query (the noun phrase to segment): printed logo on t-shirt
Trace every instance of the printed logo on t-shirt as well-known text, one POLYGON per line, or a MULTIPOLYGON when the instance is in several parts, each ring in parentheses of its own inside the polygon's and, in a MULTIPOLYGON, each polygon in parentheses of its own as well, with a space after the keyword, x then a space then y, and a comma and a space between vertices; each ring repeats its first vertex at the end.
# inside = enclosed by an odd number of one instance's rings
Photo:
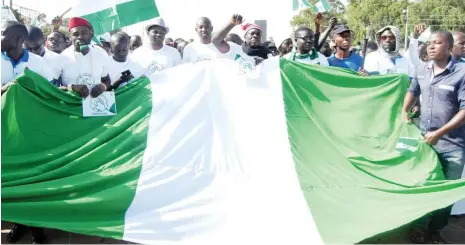
POLYGON ((152 63, 149 67, 149 74, 153 74, 153 73, 162 71, 164 69, 162 65, 156 63, 152 63))
POLYGON ((83 85, 90 86, 94 85, 94 80, 92 75, 87 73, 82 73, 84 74, 79 74, 79 75, 76 80, 76 84, 79 85, 83 85))
POLYGON ((199 57, 196 62, 207 61, 211 60, 211 57, 207 55, 205 55, 200 57, 199 57))

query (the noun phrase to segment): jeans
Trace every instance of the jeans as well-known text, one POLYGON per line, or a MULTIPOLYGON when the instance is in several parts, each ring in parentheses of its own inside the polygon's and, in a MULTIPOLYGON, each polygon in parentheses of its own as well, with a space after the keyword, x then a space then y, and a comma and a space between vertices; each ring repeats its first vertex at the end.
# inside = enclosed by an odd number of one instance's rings
MULTIPOLYGON (((437 153, 442 166, 445 177, 448 180, 455 180, 460 179, 464 168, 465 162, 465 149, 457 149, 449 152, 437 153)), ((433 232, 438 231, 444 228, 448 224, 448 220, 450 216, 453 204, 448 207, 431 212, 431 218, 430 222, 428 226, 428 231, 433 232)), ((427 221, 428 215, 419 220, 420 224, 419 225, 425 224, 427 221)))

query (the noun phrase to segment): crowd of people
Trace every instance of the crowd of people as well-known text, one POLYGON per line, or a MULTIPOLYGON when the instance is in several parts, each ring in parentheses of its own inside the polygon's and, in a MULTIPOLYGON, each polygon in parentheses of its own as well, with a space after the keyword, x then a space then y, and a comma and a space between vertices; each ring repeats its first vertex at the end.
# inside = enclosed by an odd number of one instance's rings
MULTIPOLYGON (((234 59, 241 57, 254 60, 256 64, 275 56, 291 61, 316 65, 337 67, 354 71, 361 76, 371 76, 395 73, 406 74, 411 78, 411 85, 405 98, 403 112, 406 120, 410 121, 414 117, 421 117, 419 125, 427 143, 433 146, 439 156, 446 178, 450 180, 461 178, 465 160, 465 68, 465 34, 460 32, 438 31, 432 34, 426 43, 420 43, 417 39, 427 27, 421 24, 416 26, 410 39, 408 51, 404 49, 399 28, 387 25, 376 33, 376 40, 363 45, 359 42, 354 45, 353 34, 348 25, 340 24, 335 17, 330 20, 326 29, 321 34, 320 30, 323 20, 322 13, 315 17, 315 30, 305 26, 297 28, 292 38, 284 39, 278 46, 272 41, 261 42, 263 33, 259 25, 244 22, 242 15, 233 15, 223 28, 213 34, 212 22, 206 17, 199 18, 195 25, 198 41, 166 38, 170 31, 163 18, 155 18, 144 26, 147 41, 136 35, 130 36, 123 32, 118 32, 98 43, 93 42, 94 32, 92 25, 86 19, 75 17, 70 19, 68 28, 69 36, 55 30, 45 37, 40 28, 11 21, 4 27, 1 44, 2 54, 2 95, 27 68, 39 74, 64 91, 75 92, 84 98, 88 96, 96 97, 105 91, 114 90, 141 76, 146 76, 185 63, 193 63, 221 58, 234 59), (242 26, 243 36, 230 33, 235 26, 242 26)), ((446 226, 451 206, 434 213, 428 225, 420 225, 411 231, 411 240, 416 243, 434 242, 445 243, 439 231, 446 226)), ((29 228, 18 223, 8 235, 9 242, 17 242, 29 228)), ((43 229, 32 227, 33 243, 43 243, 45 239, 43 229)))

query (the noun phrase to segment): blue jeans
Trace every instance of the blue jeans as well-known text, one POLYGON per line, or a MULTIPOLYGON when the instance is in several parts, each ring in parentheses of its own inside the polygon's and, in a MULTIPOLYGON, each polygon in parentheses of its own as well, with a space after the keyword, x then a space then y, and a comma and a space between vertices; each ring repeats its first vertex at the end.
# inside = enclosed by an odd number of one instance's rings
MULTIPOLYGON (((437 153, 439 159, 441 163, 446 180, 455 180, 460 179, 464 168, 465 162, 465 149, 457 149, 449 152, 437 153)), ((434 211, 431 214, 431 220, 428 226, 428 231, 432 232, 440 230, 447 226, 453 204, 445 208, 434 211)), ((426 223, 428 215, 419 220, 421 225, 426 223)))

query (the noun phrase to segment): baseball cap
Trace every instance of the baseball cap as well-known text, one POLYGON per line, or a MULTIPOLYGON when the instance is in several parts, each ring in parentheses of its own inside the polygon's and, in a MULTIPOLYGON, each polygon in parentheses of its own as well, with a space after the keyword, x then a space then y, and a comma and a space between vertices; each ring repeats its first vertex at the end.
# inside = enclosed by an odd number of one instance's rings
POLYGON ((338 34, 349 31, 350 33, 351 31, 348 26, 341 24, 339 24, 335 26, 331 32, 332 35, 337 34, 338 34))

